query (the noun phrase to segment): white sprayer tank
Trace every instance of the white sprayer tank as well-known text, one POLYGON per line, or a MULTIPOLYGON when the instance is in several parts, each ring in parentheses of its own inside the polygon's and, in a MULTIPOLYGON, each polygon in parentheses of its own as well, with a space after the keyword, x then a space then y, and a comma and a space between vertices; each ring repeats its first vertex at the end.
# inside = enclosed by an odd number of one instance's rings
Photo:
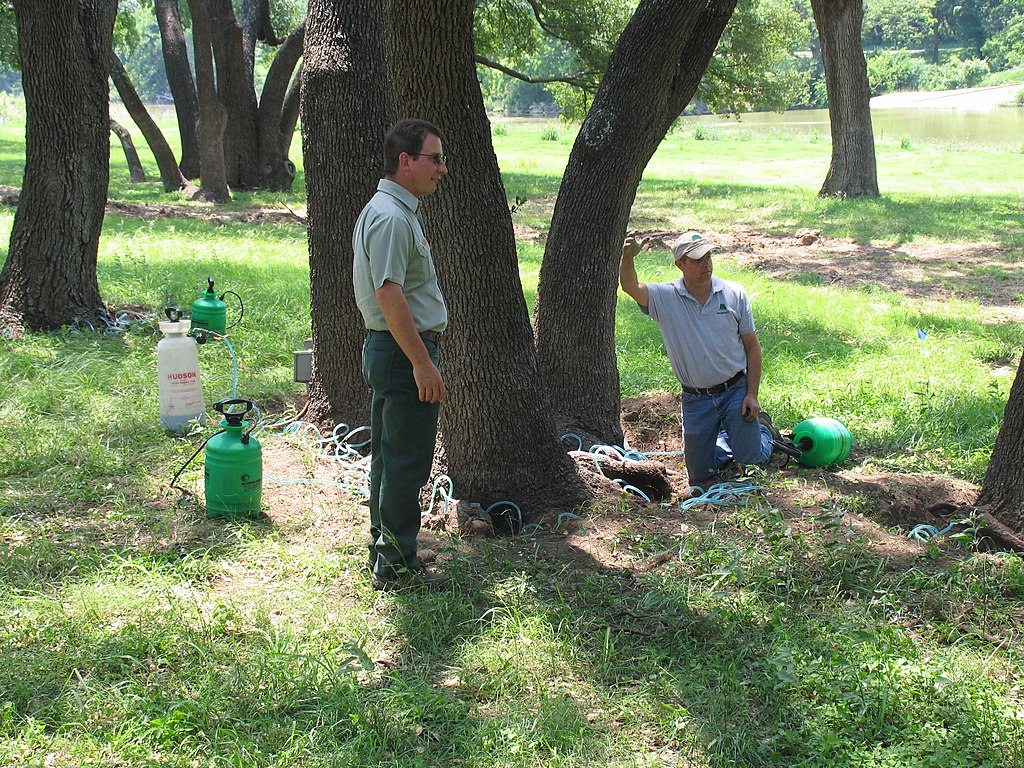
POLYGON ((157 346, 160 418, 162 424, 167 430, 178 433, 186 432, 190 421, 197 419, 205 422, 205 407, 203 398, 196 343, 192 338, 186 335, 190 329, 190 322, 185 320, 159 322, 159 327, 164 336, 157 346))

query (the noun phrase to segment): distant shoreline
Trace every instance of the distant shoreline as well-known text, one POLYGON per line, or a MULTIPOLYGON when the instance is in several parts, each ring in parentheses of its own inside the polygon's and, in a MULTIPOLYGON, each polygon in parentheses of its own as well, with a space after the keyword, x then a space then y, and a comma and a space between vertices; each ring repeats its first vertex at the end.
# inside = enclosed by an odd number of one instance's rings
POLYGON ((951 109, 975 111, 988 111, 1006 105, 1016 106, 1018 93, 1024 90, 1024 83, 1018 84, 976 88, 926 92, 904 92, 884 94, 871 99, 871 109, 906 108, 929 109, 951 109))

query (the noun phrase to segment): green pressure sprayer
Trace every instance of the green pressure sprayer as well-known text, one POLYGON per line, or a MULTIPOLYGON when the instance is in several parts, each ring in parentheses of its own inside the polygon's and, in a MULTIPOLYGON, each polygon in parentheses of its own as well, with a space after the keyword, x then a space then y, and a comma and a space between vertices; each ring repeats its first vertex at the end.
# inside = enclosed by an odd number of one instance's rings
POLYGON ((239 316, 230 327, 235 327, 241 320, 244 313, 244 306, 238 294, 232 291, 225 291, 218 295, 214 288, 214 278, 209 276, 207 289, 193 304, 191 310, 191 327, 200 344, 205 343, 208 332, 222 336, 228 331, 227 320, 227 305, 223 300, 226 295, 231 294, 239 301, 239 316))
POLYGON ((214 409, 222 414, 221 431, 207 440, 205 456, 205 487, 207 517, 254 518, 261 514, 262 472, 262 449, 258 440, 251 435, 252 429, 245 417, 255 406, 251 400, 238 398, 221 400, 213 405, 214 409))
POLYGON ((819 467, 840 464, 848 458, 853 445, 853 436, 847 427, 840 421, 832 418, 816 417, 804 420, 793 429, 792 442, 781 442, 773 439, 774 444, 803 465, 810 467, 819 467))

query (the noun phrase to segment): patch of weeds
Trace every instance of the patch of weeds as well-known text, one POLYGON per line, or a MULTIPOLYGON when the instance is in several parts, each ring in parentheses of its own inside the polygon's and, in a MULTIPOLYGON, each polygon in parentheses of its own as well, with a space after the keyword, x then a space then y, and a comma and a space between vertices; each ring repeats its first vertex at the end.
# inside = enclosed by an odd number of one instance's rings
POLYGON ((720 139, 720 136, 716 130, 710 127, 698 124, 693 131, 693 138, 698 141, 708 140, 712 141, 720 139))
POLYGON ((497 136, 507 136, 509 133, 509 125, 506 123, 492 123, 492 135, 497 136))
POLYGON ((556 126, 550 125, 544 127, 541 131, 539 137, 542 141, 548 141, 555 142, 559 140, 560 136, 559 130, 556 126))
POLYGON ((910 136, 906 135, 902 135, 900 139, 900 148, 903 150, 911 150, 913 147, 913 143, 910 136))
POLYGON ((802 285, 813 286, 821 285, 823 282, 822 276, 818 273, 813 271, 804 271, 799 273, 793 278, 794 282, 802 285))

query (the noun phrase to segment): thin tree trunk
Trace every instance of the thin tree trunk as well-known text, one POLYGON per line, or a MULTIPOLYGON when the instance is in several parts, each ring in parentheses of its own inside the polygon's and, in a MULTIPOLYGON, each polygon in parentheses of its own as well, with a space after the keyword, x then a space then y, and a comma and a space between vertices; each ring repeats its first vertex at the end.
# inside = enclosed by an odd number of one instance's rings
POLYGON ((267 75, 259 106, 259 124, 260 172, 263 188, 273 191, 289 192, 296 174, 295 166, 288 158, 287 150, 281 134, 283 109, 293 72, 302 54, 305 25, 304 21, 281 45, 267 75))
POLYGON ((300 107, 301 85, 303 77, 303 65, 300 61, 295 75, 289 87, 282 106, 278 131, 281 143, 278 152, 287 158, 290 154, 290 149, 300 114, 300 107))
POLYGON ((15 0, 14 7, 26 108, 25 169, 19 206, 14 219, 7 259, 0 274, 0 328, 54 329, 91 314, 101 305, 97 271, 98 243, 102 226, 109 176, 108 68, 116 6, 115 0, 57 0, 44 4, 34 0, 15 0))
POLYGON ((216 74, 217 94, 227 113, 223 147, 228 185, 244 189, 260 188, 260 151, 257 126, 258 107, 252 79, 245 62, 245 54, 242 28, 235 17, 231 0, 204 0, 209 11, 212 35, 211 39, 216 59, 216 74))
POLYGON ((200 175, 199 128, 199 108, 197 91, 189 61, 185 35, 182 25, 178 0, 155 0, 155 11, 160 32, 163 56, 168 83, 174 103, 182 151, 180 170, 186 179, 198 179, 200 175))
POLYGON ((1024 356, 1022 356, 1006 407, 1001 427, 995 443, 980 496, 977 505, 1017 533, 1024 534, 1024 464, 1024 356))
POLYGON ((146 181, 146 175, 130 134, 127 129, 111 118, 109 122, 110 129, 118 138, 121 144, 129 170, 131 183, 142 183, 146 181))
POLYGON ((542 376, 560 430, 582 433, 605 443, 621 444, 620 388, 615 351, 615 321, 618 263, 630 211, 644 169, 665 135, 693 96, 734 8, 736 0, 643 0, 617 42, 595 100, 583 123, 568 162, 556 203, 539 281, 536 316, 538 354, 542 376))
POLYGON ((111 78, 126 109, 142 133, 157 163, 164 191, 169 192, 185 189, 191 186, 182 173, 171 149, 158 126, 149 113, 135 89, 122 63, 116 53, 111 50, 110 59, 111 78))
POLYGON ((203 0, 188 0, 192 18, 195 63, 200 112, 201 188, 195 193, 194 198, 217 203, 228 202, 231 198, 226 175, 223 141, 228 112, 219 101, 216 90, 213 57, 210 39, 210 20, 203 0))
POLYGON ((352 232, 360 210, 373 195, 381 175, 383 135, 395 119, 384 60, 383 23, 379 0, 311 0, 305 38, 301 104, 306 186, 314 366, 309 388, 309 418, 315 421, 344 422, 353 427, 369 424, 370 394, 362 376, 361 349, 366 332, 355 301, 352 282, 352 232))
POLYGON ((863 0, 812 0, 811 4, 820 38, 828 98, 832 149, 831 163, 819 195, 852 198, 879 196, 874 143, 870 109, 870 90, 862 42, 863 0))
POLYGON ((453 478, 456 497, 486 503, 511 499, 530 512, 571 509, 588 499, 588 492, 557 436, 543 390, 539 384, 531 327, 519 277, 513 227, 493 148, 474 62, 472 0, 434 4, 387 1, 388 57, 399 114, 431 120, 445 135, 445 150, 450 153, 449 173, 426 203, 425 220, 451 317, 442 348, 442 367, 448 393, 441 409, 441 440, 448 473, 453 478))

